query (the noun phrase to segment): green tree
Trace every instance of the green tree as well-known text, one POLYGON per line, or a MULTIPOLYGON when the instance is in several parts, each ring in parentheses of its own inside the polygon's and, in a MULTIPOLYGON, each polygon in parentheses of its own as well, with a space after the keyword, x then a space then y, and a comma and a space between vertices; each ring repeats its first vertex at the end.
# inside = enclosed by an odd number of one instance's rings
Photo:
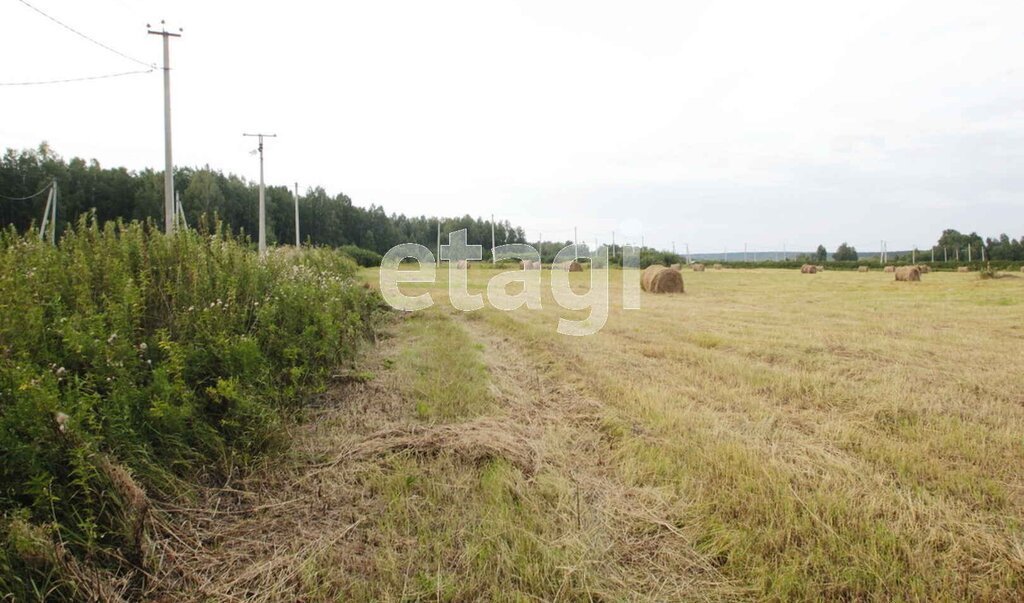
POLYGON ((855 247, 850 246, 844 241, 837 249, 833 256, 836 261, 856 261, 858 258, 858 254, 855 247))
POLYGON ((816 257, 818 262, 826 262, 828 258, 828 254, 827 249, 822 245, 818 245, 816 252, 816 257))

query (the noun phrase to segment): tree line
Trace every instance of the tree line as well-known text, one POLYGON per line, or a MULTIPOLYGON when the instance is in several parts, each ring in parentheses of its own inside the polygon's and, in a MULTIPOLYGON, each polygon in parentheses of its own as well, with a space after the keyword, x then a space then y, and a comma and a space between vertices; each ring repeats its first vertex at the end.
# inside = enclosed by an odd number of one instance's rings
MULTIPOLYGON (((87 212, 93 212, 100 223, 112 220, 151 220, 163 224, 163 172, 148 168, 140 171, 102 167, 98 161, 79 158, 64 159, 43 142, 37 149, 21 150, 7 149, 0 162, 0 225, 12 225, 21 232, 40 222, 46 201, 46 194, 25 200, 18 200, 41 190, 55 180, 59 189, 58 233, 87 212)), ((353 245, 381 254, 399 243, 416 242, 434 250, 439 221, 445 241, 448 232, 466 229, 469 243, 483 245, 485 256, 489 257, 491 244, 491 221, 468 215, 444 218, 387 213, 382 206, 358 207, 345 193, 331 195, 321 187, 313 187, 299 197, 300 232, 303 243, 336 247, 353 245)), ((258 229, 258 183, 205 166, 201 168, 177 168, 173 178, 188 222, 192 226, 217 219, 233 232, 256 236, 258 229)), ((266 186, 267 238, 269 244, 293 244, 295 239, 294 211, 295 193, 286 186, 266 186)), ((525 231, 505 221, 496 221, 494 227, 496 244, 525 243, 525 231)))

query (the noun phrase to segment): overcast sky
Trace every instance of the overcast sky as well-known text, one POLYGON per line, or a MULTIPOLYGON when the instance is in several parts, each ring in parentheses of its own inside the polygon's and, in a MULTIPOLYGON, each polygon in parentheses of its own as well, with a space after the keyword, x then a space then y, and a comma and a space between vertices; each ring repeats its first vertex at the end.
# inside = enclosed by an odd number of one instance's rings
MULTIPOLYGON (((572 2, 558 1, 206 2, 174 0, 29 0, 33 5, 122 53, 159 64, 162 45, 144 26, 162 19, 185 34, 171 43, 175 165, 210 166, 257 179, 259 166, 242 131, 278 132, 266 147, 268 182, 347 193, 357 203, 409 214, 494 215, 525 227, 529 237, 570 239, 575 225, 584 241, 628 238, 665 248, 688 242, 692 251, 806 249, 848 241, 862 250, 875 250, 885 238, 890 250, 931 245, 944 227, 1024 237, 1024 1, 808 1, 572 2)), ((0 87, 0 147, 26 148, 46 140, 63 156, 96 157, 104 166, 163 167, 162 79, 156 71, 144 75, 48 86, 0 87)), ((130 71, 140 67, 59 27, 17 0, 0 0, 0 82, 57 79, 130 71)))

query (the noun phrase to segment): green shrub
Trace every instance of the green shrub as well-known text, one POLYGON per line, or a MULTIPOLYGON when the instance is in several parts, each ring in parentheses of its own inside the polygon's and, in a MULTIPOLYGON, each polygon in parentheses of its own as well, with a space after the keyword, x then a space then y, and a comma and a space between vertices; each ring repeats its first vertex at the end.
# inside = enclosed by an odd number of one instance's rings
POLYGON ((376 252, 353 245, 346 245, 337 248, 343 253, 354 260, 360 267, 379 267, 384 256, 376 252))
POLYGON ((0 591, 14 593, 17 599, 34 599, 38 589, 57 587, 52 596, 76 597, 72 585, 64 584, 53 558, 25 553, 46 533, 63 543, 69 554, 112 569, 138 552, 128 521, 132 514, 121 484, 129 473, 154 499, 172 499, 188 493, 188 484, 214 478, 283 444, 281 421, 311 393, 322 387, 328 370, 352 359, 371 328, 380 303, 374 294, 350 281, 357 267, 346 255, 323 249, 272 252, 262 261, 245 241, 222 233, 201 235, 189 230, 165 237, 150 224, 109 223, 102 228, 84 219, 66 232, 58 248, 11 230, 0 232, 0 473, 0 591))

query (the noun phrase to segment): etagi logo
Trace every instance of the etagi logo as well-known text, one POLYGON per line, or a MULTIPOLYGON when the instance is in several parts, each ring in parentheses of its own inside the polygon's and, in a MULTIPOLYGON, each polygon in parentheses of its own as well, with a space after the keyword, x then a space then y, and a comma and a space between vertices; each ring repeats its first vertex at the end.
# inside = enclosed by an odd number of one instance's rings
MULTIPOLYGON (((590 310, 589 315, 581 320, 559 319, 557 331, 561 335, 586 336, 598 333, 606 324, 609 312, 609 279, 608 248, 603 246, 587 255, 591 263, 589 290, 582 294, 574 292, 570 284, 568 271, 556 268, 576 260, 573 244, 560 250, 554 259, 550 282, 552 296, 559 307, 573 311, 590 310)), ((409 297, 400 291, 398 283, 436 283, 436 258, 427 247, 411 242, 392 247, 383 258, 380 271, 380 290, 386 302, 396 310, 415 311, 431 307, 435 303, 429 292, 409 297), (414 259, 418 264, 417 270, 399 270, 399 264, 406 259, 414 259)), ((478 310, 485 306, 484 296, 480 293, 472 294, 468 291, 468 262, 482 260, 482 245, 467 245, 467 230, 463 229, 449 234, 449 244, 440 247, 440 260, 448 262, 449 279, 448 290, 451 303, 456 309, 467 312, 478 310)), ((488 281, 486 289, 487 302, 496 309, 510 311, 525 307, 530 310, 541 310, 541 271, 524 269, 500 272, 488 281), (509 295, 508 285, 522 283, 521 292, 509 295)), ((639 249, 626 245, 623 249, 623 308, 629 310, 640 309, 639 249)), ((532 246, 524 243, 496 246, 494 254, 497 261, 512 259, 540 263, 540 253, 532 246)))

